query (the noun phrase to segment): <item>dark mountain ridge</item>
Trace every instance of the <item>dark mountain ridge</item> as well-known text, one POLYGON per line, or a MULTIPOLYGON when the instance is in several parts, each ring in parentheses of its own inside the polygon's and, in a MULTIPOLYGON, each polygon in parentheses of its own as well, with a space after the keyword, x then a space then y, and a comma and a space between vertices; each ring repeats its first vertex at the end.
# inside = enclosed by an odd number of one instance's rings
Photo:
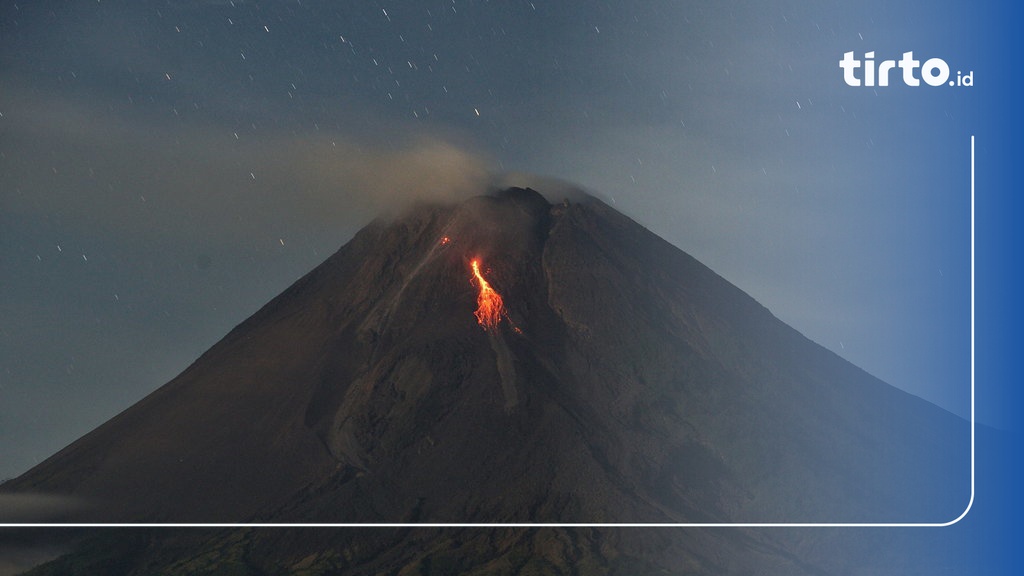
MULTIPOLYGON (((800 335, 747 295, 686 254, 594 198, 552 205, 533 190, 512 189, 453 205, 420 205, 400 218, 374 221, 322 264, 229 333, 177 378, 19 478, 2 485, 2 491, 67 494, 95 503, 87 520, 165 522, 560 522, 946 522, 962 513, 970 493, 969 429, 962 420, 878 380, 800 335), (485 328, 474 314, 482 288, 472 269, 473 260, 504 302, 498 325, 485 328)), ((523 530, 479 532, 401 533, 393 538, 349 533, 340 541, 376 552, 359 567, 391 557, 400 566, 432 546, 497 560, 566 538, 584 562, 631 550, 632 557, 664 567, 665 555, 704 549, 743 555, 731 564, 761 566, 767 559, 792 569, 801 545, 743 533, 686 532, 683 544, 664 534, 648 539, 619 535, 602 544, 601 531, 555 532, 539 541, 523 530)))

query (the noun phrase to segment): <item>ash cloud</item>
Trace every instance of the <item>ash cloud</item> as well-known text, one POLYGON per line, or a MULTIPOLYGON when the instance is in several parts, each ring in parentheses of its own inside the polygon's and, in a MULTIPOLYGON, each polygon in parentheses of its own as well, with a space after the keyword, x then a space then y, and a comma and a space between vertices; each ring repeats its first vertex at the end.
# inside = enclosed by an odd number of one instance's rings
POLYGON ((396 213, 416 201, 455 201, 485 191, 491 180, 491 161, 454 137, 415 131, 381 121, 383 135, 319 131, 313 135, 271 130, 248 132, 228 123, 190 122, 171 123, 114 112, 70 98, 41 98, 27 90, 11 90, 1 97, 7 138, 21 144, 12 159, 8 154, 4 206, 17 212, 41 214, 59 212, 127 234, 179 234, 203 242, 249 242, 269 228, 306 223, 353 228, 381 213, 396 213))
POLYGON ((319 145, 301 159, 299 172, 314 205, 321 201, 339 217, 354 210, 394 213, 417 201, 457 201, 485 191, 491 179, 490 162, 485 158, 447 141, 433 137, 419 136, 397 149, 389 150, 372 149, 350 142, 343 144, 332 143, 330 147, 319 145))

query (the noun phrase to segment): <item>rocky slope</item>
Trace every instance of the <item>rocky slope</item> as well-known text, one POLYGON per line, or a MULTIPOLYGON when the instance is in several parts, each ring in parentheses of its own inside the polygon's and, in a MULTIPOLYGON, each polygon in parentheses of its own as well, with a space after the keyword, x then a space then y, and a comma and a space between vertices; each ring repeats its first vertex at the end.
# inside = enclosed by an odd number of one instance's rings
MULTIPOLYGON (((2 485, 2 491, 71 495, 92 503, 88 520, 227 522, 934 522, 952 520, 965 508, 969 491, 969 430, 963 421, 872 377, 800 335, 714 272, 593 197, 553 205, 532 190, 513 189, 452 205, 421 205, 398 219, 374 222, 328 260, 239 326, 173 381, 21 477, 2 485), (504 306, 492 327, 477 322, 481 283, 472 270, 473 260, 504 306)), ((125 540, 126 574, 147 565, 167 574, 214 571, 237 560, 239 573, 435 574, 440 573, 824 573, 873 547, 871 535, 846 538, 839 553, 833 537, 789 531, 722 529, 380 529, 131 533, 125 540)), ((82 553, 68 561, 89 564, 82 553)))

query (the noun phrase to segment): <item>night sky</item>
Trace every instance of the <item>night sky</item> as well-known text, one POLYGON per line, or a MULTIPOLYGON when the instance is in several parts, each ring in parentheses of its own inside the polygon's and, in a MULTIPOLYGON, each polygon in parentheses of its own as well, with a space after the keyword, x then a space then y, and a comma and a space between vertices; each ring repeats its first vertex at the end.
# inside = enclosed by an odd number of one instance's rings
MULTIPOLYGON (((944 58, 953 70, 975 68, 975 83, 985 81, 981 63, 971 61, 972 15, 964 8, 936 11, 936 3, 710 2, 403 1, 104 1, 4 3, 0 21, 0 479, 19 474, 168 381, 241 321, 331 254, 379 212, 401 209, 412 197, 461 198, 499 182, 528 183, 557 197, 560 179, 581 186, 711 267, 805 335, 889 383, 967 416, 969 390, 970 134, 980 108, 970 88, 848 87, 837 64, 847 50, 944 58)), ((1000 415, 979 413, 980 421, 1000 425, 1000 415)))

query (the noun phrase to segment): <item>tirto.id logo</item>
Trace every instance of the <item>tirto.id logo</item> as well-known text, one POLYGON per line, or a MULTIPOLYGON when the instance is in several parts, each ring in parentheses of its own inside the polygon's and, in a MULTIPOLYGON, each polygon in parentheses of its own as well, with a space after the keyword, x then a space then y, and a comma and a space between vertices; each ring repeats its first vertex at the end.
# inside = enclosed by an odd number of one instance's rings
POLYGON ((973 86, 973 71, 962 72, 957 70, 955 80, 950 79, 950 68, 942 58, 931 58, 923 62, 914 59, 913 51, 904 52, 901 60, 884 60, 876 65, 874 51, 866 52, 863 61, 854 58, 854 51, 845 52, 843 59, 838 62, 843 71, 843 76, 846 84, 853 87, 864 86, 870 87, 877 86, 884 87, 889 85, 889 77, 894 68, 900 68, 903 83, 913 87, 920 86, 922 79, 928 86, 960 86, 969 87, 973 86), (858 69, 863 72, 858 75, 858 69))

